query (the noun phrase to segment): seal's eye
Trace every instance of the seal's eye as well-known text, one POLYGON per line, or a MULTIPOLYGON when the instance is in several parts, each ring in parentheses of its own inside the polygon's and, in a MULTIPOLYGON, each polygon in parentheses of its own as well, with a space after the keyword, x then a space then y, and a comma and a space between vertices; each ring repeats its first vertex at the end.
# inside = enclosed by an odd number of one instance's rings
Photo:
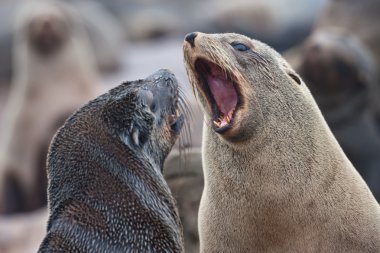
POLYGON ((168 119, 171 130, 175 133, 178 133, 180 130, 184 122, 184 116, 181 114, 180 116, 172 115, 169 116, 168 119))
POLYGON ((232 44, 231 42, 231 46, 236 50, 241 51, 248 51, 250 48, 244 44, 242 43, 237 42, 233 42, 232 44))
POLYGON ((150 104, 150 109, 154 114, 157 110, 157 105, 156 101, 153 101, 151 105, 150 104))

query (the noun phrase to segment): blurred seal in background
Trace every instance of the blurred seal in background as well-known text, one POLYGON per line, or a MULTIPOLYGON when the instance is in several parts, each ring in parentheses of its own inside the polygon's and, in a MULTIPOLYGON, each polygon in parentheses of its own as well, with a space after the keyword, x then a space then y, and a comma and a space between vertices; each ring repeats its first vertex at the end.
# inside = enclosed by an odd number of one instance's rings
POLYGON ((1 138, 0 151, 0 213, 9 213, 33 210, 46 204, 46 177, 45 166, 47 147, 55 131, 72 112, 90 98, 95 97, 98 92, 98 75, 88 38, 76 11, 61 3, 52 1, 32 2, 21 5, 16 16, 14 31, 14 39, 13 56, 14 72, 10 91, 1 120, 0 131, 1 138))
POLYGON ((317 21, 313 32, 304 42, 285 53, 286 58, 305 80, 317 102, 332 131, 348 157, 363 177, 379 202, 380 200, 380 126, 379 122, 380 108, 380 84, 379 80, 380 69, 379 65, 380 59, 380 30, 379 26, 380 18, 376 10, 380 8, 380 2, 372 0, 357 1, 347 1, 331 0, 326 7, 317 21))

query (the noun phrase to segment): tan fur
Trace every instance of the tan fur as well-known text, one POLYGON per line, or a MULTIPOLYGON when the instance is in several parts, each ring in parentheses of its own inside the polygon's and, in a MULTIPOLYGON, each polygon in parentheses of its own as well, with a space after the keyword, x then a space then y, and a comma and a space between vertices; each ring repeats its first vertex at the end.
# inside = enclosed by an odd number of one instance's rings
POLYGON ((297 83, 298 76, 278 53, 266 45, 238 34, 208 34, 198 33, 192 48, 188 42, 184 41, 184 58, 190 82, 193 86, 204 110, 205 118, 203 137, 203 166, 205 182, 199 213, 199 227, 201 252, 380 252, 380 208, 365 183, 345 155, 328 127, 306 85, 297 83), (194 63, 197 57, 202 57, 217 64, 235 76, 241 92, 244 106, 237 111, 233 127, 222 134, 216 133, 210 125, 211 120, 209 108, 203 94, 199 89, 194 63), (241 42, 250 47, 256 57, 249 56, 247 52, 236 51, 229 43, 241 42))
POLYGON ((14 50, 13 54, 15 71, 11 90, 0 127, 1 140, 0 149, 0 212, 9 212, 5 198, 4 181, 11 175, 15 178, 20 186, 26 200, 28 201, 20 211, 24 211, 36 208, 39 204, 32 203, 36 198, 43 198, 43 196, 35 196, 36 187, 40 187, 39 176, 37 171, 42 170, 45 163, 47 148, 52 136, 64 119, 83 103, 97 94, 97 76, 93 60, 89 51, 89 44, 76 13, 64 5, 52 1, 46 2, 31 2, 21 6, 15 21, 14 50), (61 37, 61 46, 55 46, 52 52, 44 55, 32 45, 31 36, 36 34, 43 27, 44 21, 48 23, 54 32, 61 37), (33 27, 31 22, 35 22, 33 27))

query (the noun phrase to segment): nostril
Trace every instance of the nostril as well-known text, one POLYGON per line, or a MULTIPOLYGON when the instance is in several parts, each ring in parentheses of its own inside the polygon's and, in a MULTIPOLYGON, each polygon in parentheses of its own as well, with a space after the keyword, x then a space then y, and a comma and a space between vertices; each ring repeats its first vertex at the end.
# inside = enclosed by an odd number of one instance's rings
POLYGON ((194 42, 197 35, 197 33, 195 32, 191 33, 189 33, 185 36, 185 40, 193 47, 195 46, 195 43, 194 42))

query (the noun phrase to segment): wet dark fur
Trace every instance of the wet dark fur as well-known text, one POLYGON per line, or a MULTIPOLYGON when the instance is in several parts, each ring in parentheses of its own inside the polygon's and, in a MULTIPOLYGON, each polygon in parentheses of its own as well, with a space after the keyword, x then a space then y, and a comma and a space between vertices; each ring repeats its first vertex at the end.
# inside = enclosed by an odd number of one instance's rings
POLYGON ((175 204, 170 191, 161 173, 164 160, 172 148, 182 126, 183 118, 179 118, 178 125, 171 129, 166 116, 175 113, 178 93, 175 77, 169 72, 162 70, 145 79, 122 84, 84 106, 70 118, 58 132, 52 142, 48 158, 49 198, 50 217, 48 223, 48 232, 38 252, 183 252, 182 229, 175 204), (156 85, 167 85, 174 92, 173 96, 160 97, 149 106, 144 98, 144 90, 153 90, 156 85), (138 131, 138 142, 133 142, 132 134, 138 131))

